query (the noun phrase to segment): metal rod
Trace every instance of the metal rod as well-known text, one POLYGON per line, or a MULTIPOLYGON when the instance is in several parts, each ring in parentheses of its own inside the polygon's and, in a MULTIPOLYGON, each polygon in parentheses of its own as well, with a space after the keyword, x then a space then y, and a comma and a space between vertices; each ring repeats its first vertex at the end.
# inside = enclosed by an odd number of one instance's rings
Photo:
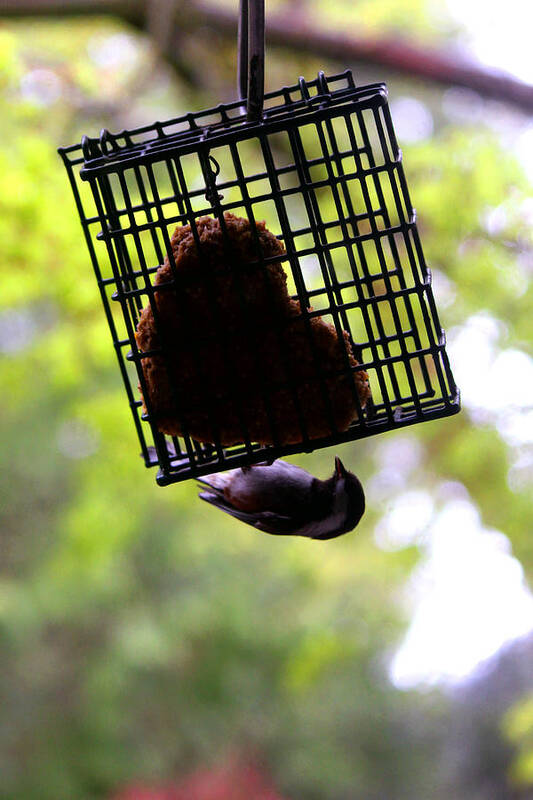
POLYGON ((248 0, 240 0, 238 32, 238 69, 237 80, 239 97, 244 100, 247 96, 248 90, 248 0))
POLYGON ((264 100, 264 69, 265 47, 265 11, 264 0, 240 0, 240 7, 238 37, 238 88, 240 99, 247 99, 247 121, 256 121, 261 119, 264 100))

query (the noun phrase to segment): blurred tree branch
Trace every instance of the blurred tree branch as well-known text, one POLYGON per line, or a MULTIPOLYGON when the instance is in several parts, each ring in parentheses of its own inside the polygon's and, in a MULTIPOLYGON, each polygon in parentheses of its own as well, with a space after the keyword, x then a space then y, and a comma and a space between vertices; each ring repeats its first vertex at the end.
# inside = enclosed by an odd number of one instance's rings
MULTIPOLYGON (((388 38, 362 38, 346 32, 320 29, 308 16, 292 11, 269 15, 267 19, 267 36, 270 44, 281 46, 346 63, 360 62, 382 66, 403 74, 440 84, 462 86, 483 95, 515 105, 527 112, 533 111, 533 87, 503 73, 484 68, 457 55, 422 47, 404 40, 388 38)), ((158 34, 158 43, 168 60, 183 70, 175 37, 185 30, 193 30, 201 26, 214 29, 220 34, 236 38, 237 12, 202 0, 182 4, 173 0, 71 0, 67 3, 56 0, 1 0, 0 17, 54 16, 61 15, 111 14, 122 18, 136 26, 158 34)))

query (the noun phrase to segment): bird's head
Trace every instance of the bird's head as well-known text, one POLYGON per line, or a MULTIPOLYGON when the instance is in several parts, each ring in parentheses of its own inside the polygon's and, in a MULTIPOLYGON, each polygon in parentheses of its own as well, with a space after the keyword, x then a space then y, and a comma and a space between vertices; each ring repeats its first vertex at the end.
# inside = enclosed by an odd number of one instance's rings
POLYGON ((356 475, 345 468, 338 456, 335 456, 335 468, 330 484, 333 489, 333 514, 343 516, 345 521, 342 526, 343 532, 347 532, 351 530, 357 525, 364 513, 365 509, 365 497, 362 485, 356 475))

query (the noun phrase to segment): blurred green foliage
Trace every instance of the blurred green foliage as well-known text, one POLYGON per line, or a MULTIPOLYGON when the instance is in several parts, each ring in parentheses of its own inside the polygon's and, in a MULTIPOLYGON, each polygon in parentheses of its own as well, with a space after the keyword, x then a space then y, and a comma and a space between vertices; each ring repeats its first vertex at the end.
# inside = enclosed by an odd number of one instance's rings
POLYGON ((503 720, 504 732, 510 742, 514 744, 518 749, 512 768, 512 775, 515 782, 520 786, 531 787, 533 783, 533 693, 521 699, 519 703, 509 709, 503 720))
MULTIPOLYGON (((0 796, 6 800, 95 800, 137 777, 156 782, 238 754, 261 754, 286 797, 314 800, 470 797, 449 775, 441 753, 449 702, 441 692, 399 692, 389 683, 387 667, 408 621, 398 593, 421 555, 416 546, 384 551, 373 540, 374 527, 395 497, 394 486, 383 504, 372 503, 356 533, 324 544, 265 537, 199 503, 192 482, 160 490, 144 469, 70 190, 55 149, 105 125, 117 129, 216 101, 211 85, 193 91, 170 74, 143 38, 107 20, 9 25, 0 28, 0 239, 2 250, 1 331, 2 438, 5 464, 1 473, 0 670, 0 796), (127 54, 114 60, 113 47, 127 54)), ((502 322, 500 345, 532 352, 533 315, 530 273, 516 251, 530 253, 532 245, 525 208, 530 189, 516 161, 488 128, 442 122, 432 137, 403 149, 428 263, 445 277, 453 302, 443 303, 441 320, 448 330, 483 310, 502 322), (505 223, 495 235, 482 222, 491 209, 504 207, 505 223)), ((444 479, 463 482, 487 526, 504 530, 529 576, 533 574, 531 485, 510 488, 508 475, 517 454, 489 420, 478 424, 468 413, 408 432, 421 443, 422 460, 411 475, 412 484, 433 493, 444 479)), ((521 749, 508 781, 532 785, 530 699, 510 713, 505 735, 521 749)), ((347 444, 342 455, 366 484, 380 468, 375 441, 347 444)), ((396 22, 398 3, 384 2, 357 6, 370 28, 396 22)), ((392 79, 394 90, 423 97, 439 120, 440 94, 392 79)), ((297 459, 323 477, 331 470, 333 451, 297 459)), ((421 34, 433 29, 420 1, 410 10, 421 34)), ((277 54, 274 71, 291 79, 294 56, 277 54)), ((338 3, 332 19, 343 20, 347 5, 338 3)))

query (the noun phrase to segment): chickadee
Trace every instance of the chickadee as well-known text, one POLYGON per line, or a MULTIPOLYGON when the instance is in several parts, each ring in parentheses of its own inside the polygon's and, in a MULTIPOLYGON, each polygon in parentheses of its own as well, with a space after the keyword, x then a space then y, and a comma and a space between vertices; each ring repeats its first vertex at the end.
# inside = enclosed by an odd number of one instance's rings
POLYGON ((360 482, 356 476, 345 468, 339 458, 335 456, 335 469, 332 477, 324 481, 317 479, 301 468, 280 460, 268 466, 258 465, 205 476, 197 480, 201 483, 199 497, 240 520, 262 531, 280 535, 296 535, 325 540, 339 536, 352 530, 359 522, 365 510, 365 496, 360 482))

